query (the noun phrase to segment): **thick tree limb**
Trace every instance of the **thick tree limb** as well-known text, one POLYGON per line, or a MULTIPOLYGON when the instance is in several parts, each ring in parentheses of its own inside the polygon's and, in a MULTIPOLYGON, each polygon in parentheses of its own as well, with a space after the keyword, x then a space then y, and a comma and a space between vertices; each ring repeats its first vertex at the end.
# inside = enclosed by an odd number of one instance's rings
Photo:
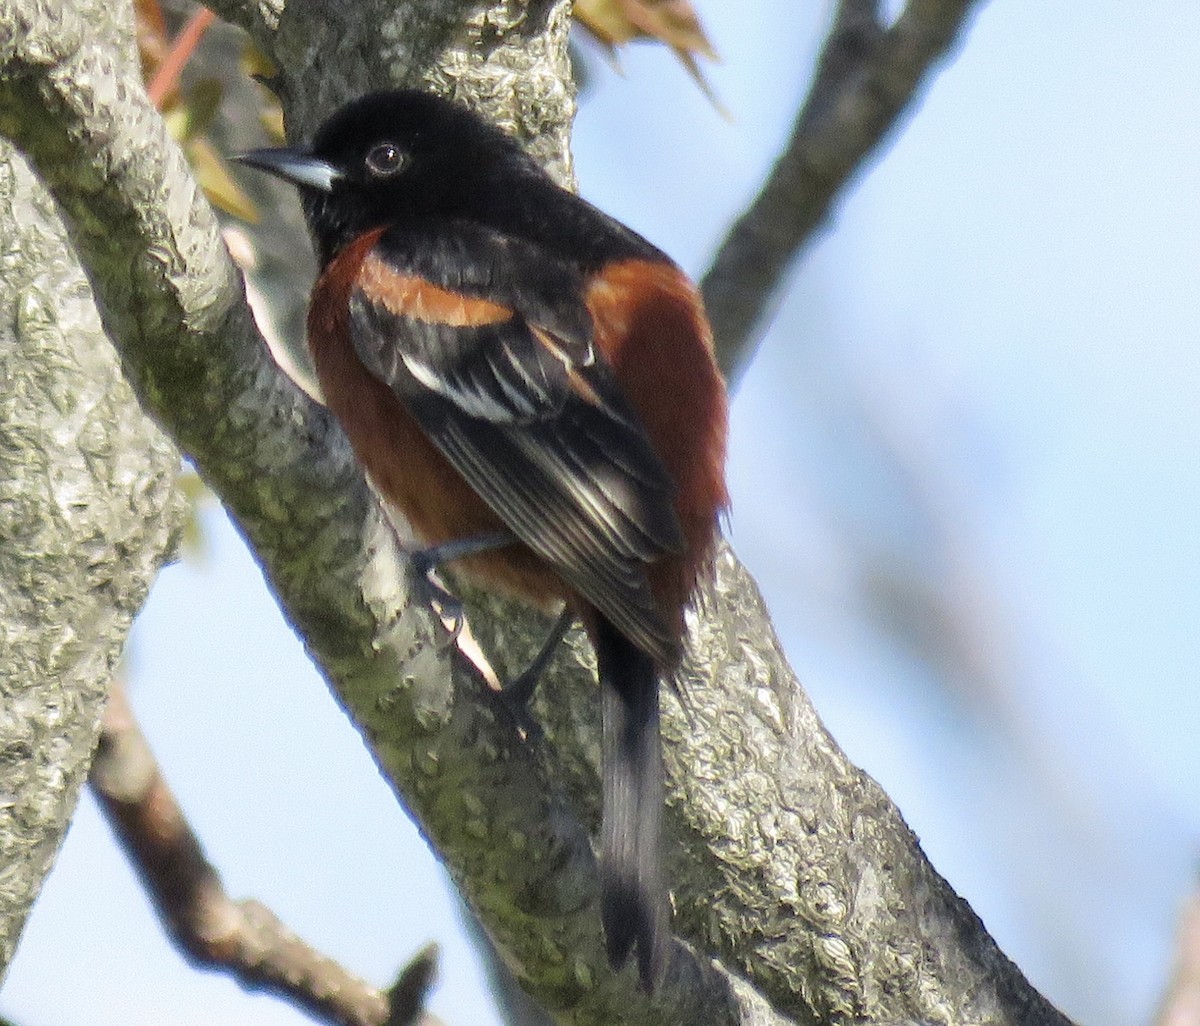
POLYGON ((205 5, 225 20, 242 27, 268 52, 273 48, 273 40, 279 28, 281 17, 287 5, 286 0, 215 0, 205 5))
MULTIPOLYGON (((679 944, 664 992, 652 1001, 606 968, 596 909, 596 870, 584 824, 596 819, 596 712, 592 671, 577 649, 547 684, 542 710, 553 748, 525 745, 410 587, 412 580, 340 437, 325 417, 275 372, 256 340, 219 248, 215 227, 141 92, 111 55, 124 52, 122 39, 87 41, 79 18, 33 14, 23 5, 19 32, 1 55, 0 110, 29 113, 0 122, 32 156, 70 219, 105 306, 106 324, 144 403, 169 429, 234 514, 289 616, 367 739, 381 767, 420 822, 516 975, 557 1018, 579 1023, 887 1022, 1065 1024, 1000 953, 971 912, 929 866, 893 805, 832 743, 783 660, 753 584, 727 551, 695 622, 685 674, 693 722, 669 701, 666 715, 678 929, 694 946, 740 966, 759 989, 679 944)), ((485 8, 426 0, 400 7, 402 26, 360 4, 353 15, 391 50, 392 71, 479 92, 493 111, 500 97, 521 110, 543 83, 558 82, 532 116, 508 116, 544 149, 566 138, 564 8, 553 4, 535 27, 515 0, 485 8)), ((357 31, 319 3, 307 3, 295 16, 333 19, 307 43, 290 6, 280 15, 277 58, 297 76, 280 84, 302 129, 352 88, 321 55, 333 52, 329 31, 357 31)), ((538 632, 528 617, 503 606, 500 615, 477 617, 516 665, 538 632)), ((18 0, 0 0, 5 19, 18 0)))
POLYGON ((13 952, 27 912, 57 852, 87 770, 107 683, 132 619, 161 563, 169 556, 182 511, 172 489, 179 455, 137 406, 99 322, 87 282, 49 194, 7 142, 0 140, 0 979, 13 952))
POLYGON ((955 43, 978 0, 910 0, 892 26, 884 28, 881 0, 841 0, 819 60, 814 82, 795 122, 791 136, 755 200, 729 231, 702 282, 702 290, 713 325, 721 366, 731 378, 748 362, 761 331, 760 322, 772 309, 783 279, 801 247, 827 218, 832 202, 911 105, 929 73, 955 43))
POLYGON ((470 906, 462 903, 460 913, 465 928, 482 958, 487 972, 491 994, 495 1000, 503 1021, 510 1026, 554 1026, 555 1021, 521 986, 515 975, 505 962, 490 936, 479 921, 470 906))
POLYGON ((373 988, 309 946, 286 927, 271 910, 254 900, 234 901, 227 893, 163 776, 149 746, 136 721, 122 685, 114 681, 109 694, 89 782, 103 812, 130 859, 159 916, 176 945, 197 965, 231 973, 244 988, 278 994, 296 1003, 320 1021, 345 1026, 440 1026, 440 1021, 423 1012, 424 999, 433 978, 437 950, 430 947, 415 957, 388 994, 373 988))

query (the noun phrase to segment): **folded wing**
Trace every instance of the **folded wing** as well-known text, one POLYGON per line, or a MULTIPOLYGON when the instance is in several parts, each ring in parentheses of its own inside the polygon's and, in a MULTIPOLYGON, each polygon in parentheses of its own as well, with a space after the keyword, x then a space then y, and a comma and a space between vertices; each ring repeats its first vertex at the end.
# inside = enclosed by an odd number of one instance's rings
POLYGON ((519 255, 505 239, 491 240, 491 252, 472 239, 472 266, 453 267, 455 254, 469 247, 442 249, 422 268, 420 258, 397 255, 420 248, 399 247, 385 237, 364 263, 350 300, 350 325, 356 353, 372 374, 389 385, 433 442, 513 532, 642 650, 664 664, 674 661, 677 644, 657 608, 646 577, 646 565, 682 548, 684 541, 674 508, 674 485, 604 359, 592 346, 590 323, 568 272, 552 277, 553 295, 538 296, 538 283, 523 279, 519 255))

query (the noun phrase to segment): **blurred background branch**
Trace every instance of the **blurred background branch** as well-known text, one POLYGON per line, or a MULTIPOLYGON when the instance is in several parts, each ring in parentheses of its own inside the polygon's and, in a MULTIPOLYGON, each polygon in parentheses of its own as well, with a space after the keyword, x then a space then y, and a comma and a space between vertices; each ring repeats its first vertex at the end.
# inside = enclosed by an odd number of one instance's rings
POLYGON ((828 216, 833 202, 915 100, 927 77, 956 43, 977 0, 913 0, 890 25, 885 24, 885 4, 877 0, 839 0, 831 29, 818 59, 814 79, 796 117, 792 133, 756 198, 728 231, 700 284, 713 326, 721 367, 734 380, 749 362, 799 250, 828 216))
POLYGON ((89 781, 109 824, 143 884, 168 935, 195 966, 228 972, 246 989, 273 993, 292 1001, 319 1021, 339 1026, 441 1026, 440 1020, 423 1012, 424 999, 436 972, 436 946, 427 947, 410 962, 388 993, 374 989, 302 940, 260 901, 230 899, 161 772, 147 740, 139 728, 119 678, 110 689, 89 781))

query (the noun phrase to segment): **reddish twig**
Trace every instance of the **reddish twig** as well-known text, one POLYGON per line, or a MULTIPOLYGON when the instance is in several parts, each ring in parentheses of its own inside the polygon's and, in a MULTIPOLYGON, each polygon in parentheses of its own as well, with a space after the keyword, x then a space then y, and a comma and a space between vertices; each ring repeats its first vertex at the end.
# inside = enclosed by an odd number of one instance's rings
POLYGON ((233 901, 225 892, 218 873, 210 863, 161 774, 147 742, 136 723, 122 687, 115 683, 111 690, 89 782, 109 822, 136 869, 169 936, 194 964, 230 972, 245 988, 266 991, 287 998, 321 1020, 339 1026, 435 1026, 439 1021, 422 1010, 435 970, 438 949, 433 944, 417 954, 388 993, 381 992, 356 977, 297 937, 267 908, 255 900, 233 901))
POLYGON ((176 86, 182 72, 204 35, 215 19, 215 14, 206 7, 201 7, 192 16, 173 42, 169 51, 147 87, 147 93, 153 105, 161 110, 164 102, 176 86))

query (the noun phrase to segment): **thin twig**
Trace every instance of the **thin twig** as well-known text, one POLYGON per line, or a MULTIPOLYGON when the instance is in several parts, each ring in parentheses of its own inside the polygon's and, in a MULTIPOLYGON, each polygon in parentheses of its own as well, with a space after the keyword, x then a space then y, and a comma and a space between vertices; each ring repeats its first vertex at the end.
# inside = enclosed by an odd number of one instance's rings
POLYGON ((163 777, 146 740, 134 718, 121 684, 113 683, 89 780, 105 815, 127 853, 170 937, 195 965, 228 971, 246 989, 267 991, 289 999, 320 1020, 340 1026, 436 1026, 438 1020, 423 1011, 424 1000, 434 976, 438 950, 433 944, 417 954, 386 995, 359 979, 294 935, 268 908, 253 900, 234 901, 229 897, 163 777))
POLYGON ((173 42, 170 50, 147 87, 147 93, 152 103, 161 110, 166 99, 177 85, 183 70, 216 16, 211 10, 202 6, 194 13, 173 42))
POLYGON ((825 220, 835 196, 861 167, 912 101, 933 65, 952 47, 977 0, 911 0, 892 26, 883 27, 879 0, 841 0, 817 67, 813 83, 795 121, 792 135, 755 200, 730 229, 701 285, 716 338, 720 363, 730 377, 751 357, 757 327, 772 308, 784 276, 802 246, 825 220))

